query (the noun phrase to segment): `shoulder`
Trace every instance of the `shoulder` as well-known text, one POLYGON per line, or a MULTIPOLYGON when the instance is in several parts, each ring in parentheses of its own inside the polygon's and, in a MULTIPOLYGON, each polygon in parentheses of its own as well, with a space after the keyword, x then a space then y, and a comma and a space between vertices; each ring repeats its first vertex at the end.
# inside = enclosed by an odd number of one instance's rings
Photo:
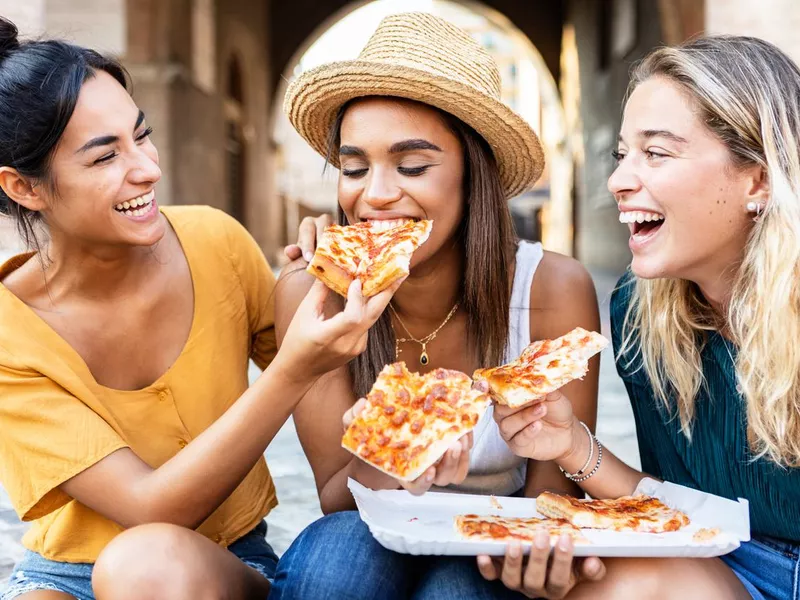
POLYGON ((559 336, 578 326, 599 331, 600 325, 598 303, 594 283, 587 269, 579 262, 573 258, 553 252, 545 251, 533 278, 530 291, 531 323, 531 339, 545 339, 559 336))
POLYGON ((532 281, 531 288, 531 302, 532 306, 541 305, 550 306, 564 302, 571 302, 578 298, 591 298, 596 304, 596 294, 593 281, 587 269, 576 259, 554 252, 544 251, 543 255, 532 281))
POLYGON ((243 240, 252 240, 252 236, 247 231, 244 226, 231 216, 222 210, 207 205, 164 206, 161 210, 169 222, 182 238, 189 236, 193 238, 201 237, 209 246, 208 242, 216 242, 229 246, 243 240))
POLYGON ((633 302, 637 278, 629 270, 619 279, 611 296, 610 309, 610 315, 613 349, 618 373, 623 380, 633 382, 645 386, 649 385, 642 360, 638 331, 626 324, 629 311, 633 302))

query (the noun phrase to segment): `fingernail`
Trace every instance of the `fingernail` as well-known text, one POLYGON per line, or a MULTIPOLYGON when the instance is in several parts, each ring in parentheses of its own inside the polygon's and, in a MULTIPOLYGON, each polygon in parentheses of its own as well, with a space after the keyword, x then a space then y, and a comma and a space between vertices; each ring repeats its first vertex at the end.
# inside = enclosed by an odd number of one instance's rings
POLYGON ((570 550, 571 544, 571 539, 567 534, 562 534, 559 539, 559 548, 564 551, 570 550))
POLYGON ((539 532, 535 538, 535 544, 538 549, 543 550, 549 546, 549 535, 544 532, 539 532))
POLYGON ((426 476, 426 481, 428 482, 432 482, 435 476, 435 474, 433 473, 428 473, 426 476))
POLYGON ((314 254, 310 252, 306 252, 303 256, 304 256, 304 258, 307 262, 311 262, 313 258, 314 254))
POLYGON ((521 553, 521 548, 516 544, 512 544, 509 548, 509 555, 510 557, 515 559, 519 557, 521 553))

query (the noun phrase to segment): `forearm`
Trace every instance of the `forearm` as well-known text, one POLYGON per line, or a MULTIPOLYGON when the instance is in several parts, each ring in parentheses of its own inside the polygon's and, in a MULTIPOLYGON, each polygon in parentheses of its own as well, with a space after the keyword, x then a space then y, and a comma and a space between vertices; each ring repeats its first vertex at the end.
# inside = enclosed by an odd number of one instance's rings
POLYGON ((365 463, 354 456, 346 465, 332 476, 322 488, 320 495, 320 502, 323 514, 328 514, 348 510, 352 510, 356 508, 355 502, 347 486, 347 478, 352 478, 366 487, 374 490, 387 489, 399 489, 400 485, 396 480, 365 463))
MULTIPOLYGON (((615 498, 631 494, 643 477, 647 475, 627 465, 604 447, 602 451, 602 457, 596 472, 590 477, 578 485, 593 498, 615 498)), ((593 452, 592 458, 585 474, 591 472, 597 464, 598 458, 598 446, 589 437, 577 420, 573 425, 573 448, 564 456, 554 462, 568 473, 575 473, 585 465, 588 457, 593 452)))
POLYGON ((141 522, 167 522, 193 528, 199 526, 237 487, 258 460, 299 401, 312 385, 313 381, 294 380, 288 377, 279 365, 273 362, 259 378, 223 415, 175 456, 140 481, 136 495, 144 509, 141 522))

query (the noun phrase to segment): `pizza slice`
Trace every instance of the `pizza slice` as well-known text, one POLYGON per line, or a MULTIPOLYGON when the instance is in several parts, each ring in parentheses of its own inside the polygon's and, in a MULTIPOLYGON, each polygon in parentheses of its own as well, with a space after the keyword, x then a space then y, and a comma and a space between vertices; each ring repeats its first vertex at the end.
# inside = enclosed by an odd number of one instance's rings
POLYGON ((516 540, 533 542, 538 532, 544 530, 549 534, 551 546, 555 544, 561 535, 566 534, 570 536, 575 543, 584 543, 588 541, 581 535, 580 530, 564 519, 550 519, 515 517, 507 517, 492 515, 481 516, 474 514, 467 514, 455 516, 455 529, 462 537, 473 540, 490 541, 505 541, 516 540))
POLYGON ((326 228, 319 242, 314 256, 306 270, 345 298, 350 284, 356 277, 362 281, 362 294, 366 297, 371 297, 388 288, 396 281, 409 273, 411 256, 416 249, 429 238, 433 222, 428 220, 416 221, 410 220, 399 226, 386 231, 368 222, 347 226, 332 225, 326 228))
POLYGON ((437 369, 424 375, 409 372, 404 363, 400 362, 385 366, 368 395, 365 408, 354 420, 343 435, 342 446, 360 458, 388 475, 403 481, 413 481, 443 456, 450 444, 473 429, 490 404, 488 395, 472 387, 472 380, 465 374, 455 370, 437 369))
POLYGON ((516 408, 540 399, 570 382, 583 377, 587 372, 589 359, 608 345, 608 340, 600 334, 580 328, 576 329, 554 340, 541 340, 533 342, 522 353, 518 359, 500 367, 476 370, 473 375, 476 380, 487 382, 492 398, 498 403, 516 408))
POLYGON ((685 513, 669 507, 656 498, 644 495, 623 497, 615 499, 597 500, 581 500, 569 496, 555 494, 551 492, 544 492, 536 498, 536 510, 545 517, 565 519, 577 528, 585 528, 654 533, 677 531, 690 524, 690 520, 685 513))

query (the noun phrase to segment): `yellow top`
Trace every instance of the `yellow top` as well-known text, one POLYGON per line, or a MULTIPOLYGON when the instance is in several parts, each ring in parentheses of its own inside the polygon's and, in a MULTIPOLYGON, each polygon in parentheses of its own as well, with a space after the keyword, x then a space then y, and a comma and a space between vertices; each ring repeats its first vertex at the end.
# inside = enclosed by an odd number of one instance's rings
MULTIPOLYGON (((119 448, 128 447, 153 468, 159 467, 208 427, 248 388, 248 358, 264 368, 276 354, 273 301, 274 277, 256 242, 241 225, 223 212, 207 207, 174 206, 161 209, 178 235, 189 265, 196 299, 189 338, 173 366, 152 385, 137 391, 112 390, 97 383, 79 354, 15 295, 0 283, 0 479, 21 519, 34 521, 22 541, 26 547, 50 559, 67 562, 92 562, 122 527, 67 496, 58 486, 119 448)), ((255 527, 277 503, 274 486, 263 456, 231 495, 197 530, 222 546, 227 546, 255 527)), ((0 281, 31 257, 31 253, 12 258, 0 268, 0 281)))

